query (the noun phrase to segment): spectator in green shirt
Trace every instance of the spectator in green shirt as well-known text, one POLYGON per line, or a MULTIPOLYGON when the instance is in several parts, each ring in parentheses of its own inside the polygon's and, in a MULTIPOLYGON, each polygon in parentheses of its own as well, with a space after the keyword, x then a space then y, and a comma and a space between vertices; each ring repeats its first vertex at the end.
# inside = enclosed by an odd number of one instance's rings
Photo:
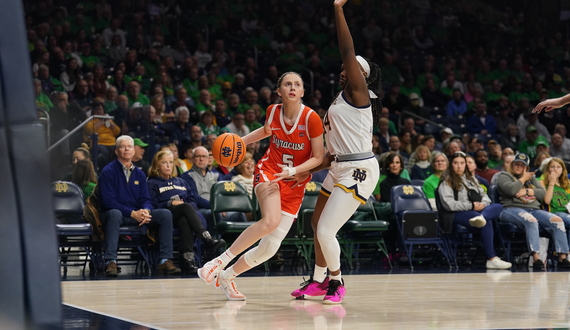
POLYGON ((543 136, 539 135, 537 130, 535 126, 529 125, 526 129, 526 140, 521 143, 519 147, 519 152, 527 154, 529 158, 534 159, 537 154, 537 146, 540 144, 544 144, 549 145, 547 139, 543 136))
POLYGON ((150 101, 147 96, 144 95, 140 93, 140 86, 138 82, 136 81, 132 81, 127 85, 127 89, 125 93, 125 94, 128 98, 129 102, 129 107, 132 107, 133 104, 137 102, 141 103, 143 105, 150 105, 150 101))
POLYGON ((258 128, 263 127, 263 126, 258 120, 255 109, 250 108, 245 111, 245 127, 246 125, 249 129, 251 133, 252 132, 258 128))

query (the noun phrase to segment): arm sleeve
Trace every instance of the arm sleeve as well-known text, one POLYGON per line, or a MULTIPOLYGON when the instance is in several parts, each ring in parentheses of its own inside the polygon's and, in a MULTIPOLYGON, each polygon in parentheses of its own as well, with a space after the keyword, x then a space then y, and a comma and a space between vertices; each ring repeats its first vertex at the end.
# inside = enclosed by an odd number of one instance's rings
POLYGON ((115 173, 111 171, 103 171, 99 179, 99 196, 103 206, 104 210, 119 209, 124 217, 130 217, 131 213, 134 210, 130 208, 121 204, 117 200, 117 193, 115 185, 117 180, 119 179, 115 173))
POLYGON ((546 192, 544 188, 538 181, 536 178, 537 177, 533 177, 531 181, 535 188, 534 189, 533 188, 535 197, 540 201, 544 200, 544 199, 546 192))
POLYGON ((317 137, 323 134, 323 127, 321 119, 315 111, 312 111, 308 119, 308 132, 310 137, 312 138, 317 137))
POLYGON ((210 202, 199 195, 197 189, 196 185, 193 179, 187 174, 186 174, 182 176, 182 179, 186 181, 186 182, 190 188, 190 192, 193 196, 196 202, 197 207, 201 209, 210 209, 210 202))
POLYGON ((511 177, 507 174, 505 173, 501 173, 498 178, 497 183, 498 188, 500 193, 501 193, 507 197, 511 198, 514 197, 519 190, 522 189, 523 185, 521 181, 517 180, 513 181, 511 177))
POLYGON ((455 200, 454 194, 454 190, 452 188, 448 183, 444 181, 439 186, 438 191, 442 205, 445 209, 452 212, 461 211, 467 211, 472 210, 473 206, 472 202, 468 200, 462 200, 459 194, 459 200, 455 200))
MULTIPOLYGON (((139 185, 140 193, 138 200, 138 205, 141 205, 141 208, 144 209, 153 210, 153 206, 150 198, 146 177, 143 173, 142 170, 134 169, 139 171, 139 175, 137 175, 139 181, 139 185)), ((131 180, 133 179, 132 177, 131 180)))

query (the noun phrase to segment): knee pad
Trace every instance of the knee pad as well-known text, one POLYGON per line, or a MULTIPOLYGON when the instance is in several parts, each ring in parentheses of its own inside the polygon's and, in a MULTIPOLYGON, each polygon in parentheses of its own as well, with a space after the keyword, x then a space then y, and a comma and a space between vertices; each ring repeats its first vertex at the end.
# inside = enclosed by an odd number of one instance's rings
POLYGON ((282 241, 287 234, 293 222, 293 218, 285 215, 282 215, 280 224, 272 233, 262 238, 257 247, 255 247, 247 252, 244 256, 245 262, 252 268, 270 259, 278 250, 282 241))

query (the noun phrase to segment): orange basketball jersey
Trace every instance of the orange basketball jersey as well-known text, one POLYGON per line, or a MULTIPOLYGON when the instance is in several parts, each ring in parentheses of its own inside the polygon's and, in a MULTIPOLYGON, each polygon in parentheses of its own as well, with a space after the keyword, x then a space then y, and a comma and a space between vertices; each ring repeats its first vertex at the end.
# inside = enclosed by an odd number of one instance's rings
MULTIPOLYGON (((323 132, 322 122, 319 116, 310 108, 303 105, 296 120, 294 125, 290 126, 285 123, 282 116, 282 104, 269 106, 267 113, 268 115, 267 120, 270 124, 271 129, 270 144, 265 154, 259 161, 256 167, 254 175, 254 185, 276 179, 274 174, 282 172, 280 165, 285 165, 291 167, 297 166, 308 160, 311 156, 311 138, 320 136, 323 132)), ((304 184, 310 180, 310 176, 306 181, 300 184, 296 182, 279 181, 281 197, 281 210, 293 216, 297 214, 299 208, 304 194, 304 184), (291 185, 297 185, 292 189, 291 185)))

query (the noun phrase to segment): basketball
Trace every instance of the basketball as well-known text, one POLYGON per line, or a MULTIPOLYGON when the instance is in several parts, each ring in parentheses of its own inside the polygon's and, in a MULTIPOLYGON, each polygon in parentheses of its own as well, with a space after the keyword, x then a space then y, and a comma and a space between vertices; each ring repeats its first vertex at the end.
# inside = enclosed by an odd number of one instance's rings
POLYGON ((245 157, 246 151, 246 147, 244 142, 241 137, 236 134, 232 133, 224 133, 216 138, 212 146, 212 152, 213 156, 217 163, 225 167, 232 167, 237 165, 241 163, 245 157))

